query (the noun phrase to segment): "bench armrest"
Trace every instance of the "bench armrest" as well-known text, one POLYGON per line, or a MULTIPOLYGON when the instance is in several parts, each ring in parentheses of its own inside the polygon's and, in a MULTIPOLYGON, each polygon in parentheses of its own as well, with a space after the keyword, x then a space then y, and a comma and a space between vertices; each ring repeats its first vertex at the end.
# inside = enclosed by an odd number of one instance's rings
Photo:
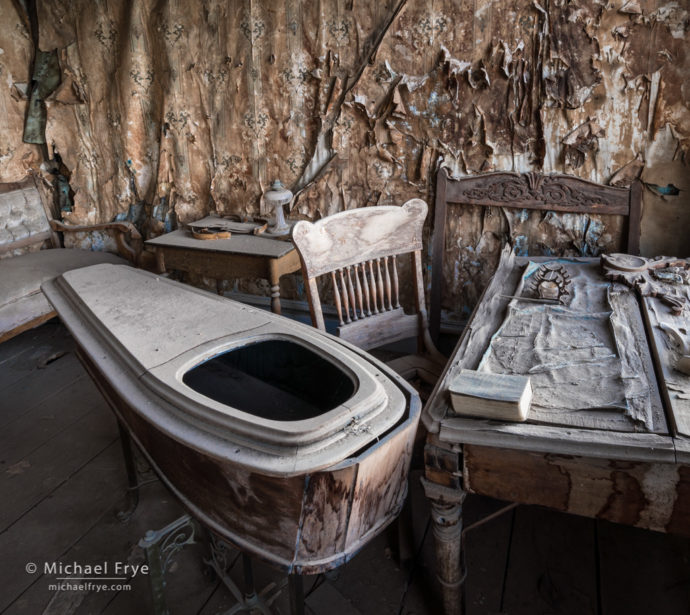
POLYGON ((50 225, 53 230, 59 232, 87 232, 101 230, 111 230, 115 231, 115 238, 120 255, 136 265, 140 264, 143 243, 141 234, 131 222, 123 221, 104 223, 89 225, 68 225, 55 220, 50 220, 50 225), (131 241, 127 242, 126 236, 129 236, 131 241))

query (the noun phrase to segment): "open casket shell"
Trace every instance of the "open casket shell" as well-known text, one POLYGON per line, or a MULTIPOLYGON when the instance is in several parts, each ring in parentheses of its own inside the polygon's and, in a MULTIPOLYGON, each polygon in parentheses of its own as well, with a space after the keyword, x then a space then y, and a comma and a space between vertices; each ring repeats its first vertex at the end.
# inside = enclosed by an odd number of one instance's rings
POLYGON ((70 271, 42 287, 77 342, 82 361, 117 415, 167 485, 192 514, 225 539, 292 572, 315 573, 340 565, 393 519, 402 505, 420 406, 418 394, 394 372, 363 351, 308 326, 129 267, 104 265, 70 271))

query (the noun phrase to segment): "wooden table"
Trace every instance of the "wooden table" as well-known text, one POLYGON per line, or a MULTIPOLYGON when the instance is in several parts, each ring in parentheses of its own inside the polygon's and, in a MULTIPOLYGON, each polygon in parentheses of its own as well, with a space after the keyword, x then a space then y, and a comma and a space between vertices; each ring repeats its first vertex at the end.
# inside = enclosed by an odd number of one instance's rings
POLYGON ((667 335, 669 325, 690 343, 690 284, 675 285, 669 292, 684 296, 685 308, 676 316, 660 296, 641 297, 629 286, 606 279, 598 259, 518 258, 506 250, 497 271, 479 303, 427 405, 422 418, 429 432, 425 448, 425 492, 431 503, 437 569, 446 615, 461 613, 463 573, 461 562, 462 505, 467 491, 517 503, 542 505, 561 511, 662 531, 690 535, 690 376, 676 369, 683 350, 674 335, 667 335), (526 422, 505 422, 455 414, 451 406, 449 386, 463 368, 492 374, 509 373, 529 375, 534 395, 526 422), (543 264, 553 269, 563 266, 572 282, 565 306, 542 300, 534 283, 543 264))
POLYGON ((193 238, 188 230, 177 230, 145 242, 155 249, 159 272, 163 273, 169 268, 198 274, 219 280, 235 277, 249 278, 253 277, 267 279, 271 286, 271 310, 277 314, 281 314, 279 281, 281 276, 300 270, 301 266, 298 253, 291 242, 251 235, 233 234, 229 239, 202 240, 193 238))

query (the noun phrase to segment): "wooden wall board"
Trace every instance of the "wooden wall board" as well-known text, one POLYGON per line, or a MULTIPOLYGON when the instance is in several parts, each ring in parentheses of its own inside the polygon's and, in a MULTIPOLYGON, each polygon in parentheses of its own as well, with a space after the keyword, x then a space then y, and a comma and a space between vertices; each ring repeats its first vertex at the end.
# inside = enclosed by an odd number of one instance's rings
MULTIPOLYGON (((515 562, 515 558, 511 558, 511 544, 514 531, 515 508, 483 524, 468 530, 464 535, 465 559, 467 574, 465 585, 465 603, 468 614, 501 613, 504 599, 505 579, 510 562, 521 567, 521 562, 515 562)), ((486 497, 469 495, 463 504, 463 524, 466 529, 504 508, 508 503, 486 497)))
POLYGON ((465 487, 468 491, 520 503, 544 505, 559 511, 604 519, 653 530, 690 535, 690 467, 671 463, 657 463, 585 458, 562 454, 544 454, 471 445, 465 445, 463 449, 465 487))
POLYGON ((52 491, 118 438, 112 436, 113 430, 112 423, 103 419, 105 405, 102 401, 99 406, 85 416, 71 429, 63 431, 9 468, 0 476, 0 487, 6 499, 0 513, 0 530, 6 529, 30 509, 50 495, 52 491), (57 445, 63 453, 56 457, 54 452, 57 445))
MULTIPOLYGON (((30 552, 32 560, 40 566, 44 562, 60 561, 61 556, 85 534, 103 514, 112 511, 125 488, 124 474, 120 484, 102 478, 112 474, 113 469, 121 467, 122 455, 114 425, 110 423, 110 444, 98 452, 83 460, 81 467, 75 468, 63 478, 64 482, 49 492, 50 496, 35 502, 33 508, 14 521, 13 526, 0 534, 0 552, 4 553, 0 561, 0 573, 3 579, 3 590, 0 594, 0 609, 4 610, 24 593, 26 589, 36 581, 35 577, 26 573, 24 566, 16 563, 27 561, 30 552), (44 534, 46 528, 51 528, 49 541, 44 534)), ((50 463, 38 467, 38 473, 44 473, 49 469, 50 463)), ((8 498, 11 496, 3 491, 3 497, 8 498)))
POLYGON ((597 527, 601 606, 600 615, 647 615, 651 613, 678 614, 687 613, 690 600, 690 543, 680 536, 650 532, 618 524, 597 520, 597 527), (620 562, 630 562, 631 566, 622 566, 620 562))
POLYGON ((72 339, 58 321, 54 320, 32 331, 26 333, 18 339, 13 339, 0 344, 0 394, 7 387, 28 376, 39 377, 44 364, 59 353, 70 353, 75 347, 72 339))
POLYGON ((506 573, 504 598, 499 612, 517 615, 533 615, 537 613, 557 613, 561 615, 597 615, 598 591, 594 526, 593 519, 575 518, 532 506, 519 506, 515 512, 515 523, 512 535, 509 560, 506 573))
POLYGON ((103 404, 102 397, 84 374, 58 392, 48 396, 42 401, 5 426, 0 431, 0 445, 3 461, 9 467, 19 462, 33 451, 45 444, 62 431, 78 427, 80 420, 96 407, 103 404))
POLYGON ((82 375, 81 369, 74 353, 70 353, 56 363, 55 369, 45 371, 41 376, 39 386, 27 386, 27 382, 33 382, 32 377, 28 375, 8 386, 2 391, 2 395, 9 402, 0 415, 0 428, 21 415, 27 408, 31 408, 40 403, 47 397, 54 393, 57 385, 62 385, 57 389, 65 387, 82 375))

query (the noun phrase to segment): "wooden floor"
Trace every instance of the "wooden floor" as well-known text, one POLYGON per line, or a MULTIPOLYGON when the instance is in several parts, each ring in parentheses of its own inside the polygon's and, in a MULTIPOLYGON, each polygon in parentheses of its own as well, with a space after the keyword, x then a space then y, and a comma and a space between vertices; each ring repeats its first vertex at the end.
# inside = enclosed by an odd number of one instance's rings
MULTIPOLYGON (((43 571, 46 562, 89 564, 144 563, 144 555, 137 543, 148 529, 158 529, 181 515, 181 508, 154 477, 142 490, 141 503, 129 522, 119 522, 114 513, 124 501, 126 480, 115 420, 73 353, 73 342, 56 320, 0 345, 0 613, 57 615, 78 614, 138 615, 152 610, 148 577, 140 575, 128 580, 129 589, 98 591, 81 590, 57 592, 49 587, 60 574, 43 571), (39 571, 26 572, 33 562, 39 571)), ((467 611, 469 615, 509 614, 686 615, 690 612, 690 540, 562 514, 534 507, 518 507, 466 533, 467 611)), ((334 615, 434 615, 439 613, 432 572, 433 540, 428 524, 428 510, 415 475, 410 484, 415 536, 409 552, 415 555, 410 566, 397 566, 385 535, 372 542, 349 563, 327 576, 305 578, 307 613, 334 615)), ((207 547, 200 542, 179 552, 167 576, 166 594, 172 615, 224 613, 236 603, 232 595, 203 565, 207 547)), ((466 527, 501 508, 505 503, 469 496, 465 509, 466 527)), ((257 588, 284 582, 280 574, 257 562, 255 570, 257 588)), ((272 607, 275 613, 288 613, 287 591, 282 592, 272 607)), ((232 577, 241 579, 241 557, 233 553, 232 577)))

